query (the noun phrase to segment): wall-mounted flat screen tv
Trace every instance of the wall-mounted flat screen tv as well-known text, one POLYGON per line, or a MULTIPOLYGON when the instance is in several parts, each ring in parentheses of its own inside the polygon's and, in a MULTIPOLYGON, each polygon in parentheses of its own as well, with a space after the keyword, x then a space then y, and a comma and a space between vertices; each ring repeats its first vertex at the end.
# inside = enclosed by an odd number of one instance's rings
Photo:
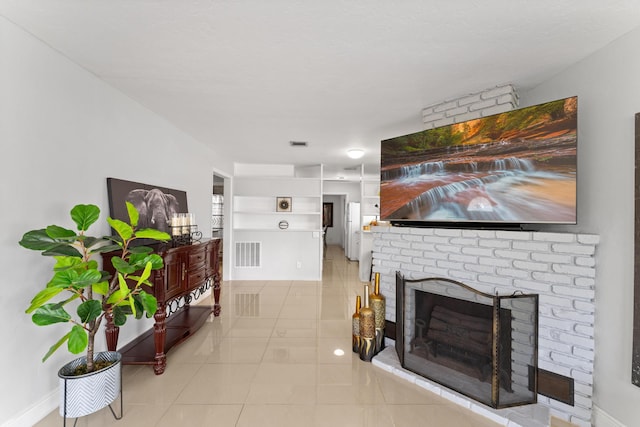
POLYGON ((544 223, 563 224, 575 224, 577 217, 576 207, 577 161, 577 96, 384 140, 381 144, 381 170, 380 213, 381 219, 404 225, 432 223, 464 224, 475 223, 523 225, 544 223))

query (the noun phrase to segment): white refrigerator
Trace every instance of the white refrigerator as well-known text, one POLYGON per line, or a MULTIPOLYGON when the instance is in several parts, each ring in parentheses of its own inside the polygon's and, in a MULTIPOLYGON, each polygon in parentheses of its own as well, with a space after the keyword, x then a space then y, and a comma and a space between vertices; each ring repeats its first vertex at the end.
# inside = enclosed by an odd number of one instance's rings
POLYGON ((346 217, 346 248, 345 252, 348 258, 349 259, 355 261, 359 260, 360 246, 360 240, 361 236, 360 231, 361 230, 360 223, 360 203, 355 202, 351 202, 347 204, 346 217))

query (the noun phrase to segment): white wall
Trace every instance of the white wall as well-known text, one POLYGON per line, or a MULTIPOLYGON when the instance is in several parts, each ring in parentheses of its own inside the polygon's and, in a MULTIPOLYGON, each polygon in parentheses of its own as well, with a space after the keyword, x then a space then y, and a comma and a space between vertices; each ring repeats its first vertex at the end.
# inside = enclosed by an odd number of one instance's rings
MULTIPOLYGON (((29 425, 57 406, 57 370, 63 363, 74 358, 62 349, 44 364, 41 359, 53 342, 64 333, 62 328, 35 326, 24 312, 32 297, 49 278, 52 263, 38 254, 19 247, 17 243, 25 231, 55 223, 72 225, 68 217, 69 208, 78 203, 94 203, 101 207, 103 219, 108 213, 106 178, 112 177, 186 190, 190 211, 205 222, 200 229, 210 236, 212 170, 232 172, 232 164, 143 107, 126 97, 4 19, 0 17, 0 137, 3 161, 0 170, 0 222, 5 230, 0 236, 1 289, 0 318, 1 364, 5 369, 0 396, 0 421, 10 425, 29 425)), ((125 343, 150 326, 148 322, 131 322, 121 330, 121 343, 125 343)), ((102 227, 95 234, 110 234, 105 221, 100 221, 102 227)), ((103 340, 97 344, 104 350, 103 340)))
POLYGON ((596 348, 595 356, 594 401, 597 407, 629 427, 638 425, 640 418, 640 389, 631 383, 632 324, 633 319, 634 181, 634 114, 640 111, 640 29, 636 29, 536 88, 526 93, 520 92, 521 107, 574 95, 578 97, 578 226, 569 228, 579 232, 599 234, 602 239, 597 254, 595 338, 596 348))
POLYGON ((360 181, 323 181, 323 194, 345 194, 347 198, 347 202, 361 202, 361 196, 360 181))

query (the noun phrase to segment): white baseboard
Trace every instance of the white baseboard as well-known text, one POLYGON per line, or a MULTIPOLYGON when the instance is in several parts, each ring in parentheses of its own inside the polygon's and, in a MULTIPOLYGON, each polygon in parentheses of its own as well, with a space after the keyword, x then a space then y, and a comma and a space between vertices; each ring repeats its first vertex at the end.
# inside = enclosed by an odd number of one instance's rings
POLYGON ((3 423, 0 427, 29 427, 34 425, 40 421, 59 406, 59 393, 57 388, 56 388, 38 402, 30 407, 22 413, 11 419, 3 423))
POLYGON ((593 422, 595 427, 627 427, 594 404, 592 411, 593 417, 593 422))

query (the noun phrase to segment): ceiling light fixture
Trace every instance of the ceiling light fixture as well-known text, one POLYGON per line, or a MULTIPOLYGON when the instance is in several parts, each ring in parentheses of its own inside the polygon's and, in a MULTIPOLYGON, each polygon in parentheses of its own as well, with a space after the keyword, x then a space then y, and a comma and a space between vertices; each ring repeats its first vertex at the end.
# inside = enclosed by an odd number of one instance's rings
POLYGON ((362 149, 350 149, 347 151, 347 155, 351 158, 354 159, 358 159, 364 156, 364 150, 362 149))

